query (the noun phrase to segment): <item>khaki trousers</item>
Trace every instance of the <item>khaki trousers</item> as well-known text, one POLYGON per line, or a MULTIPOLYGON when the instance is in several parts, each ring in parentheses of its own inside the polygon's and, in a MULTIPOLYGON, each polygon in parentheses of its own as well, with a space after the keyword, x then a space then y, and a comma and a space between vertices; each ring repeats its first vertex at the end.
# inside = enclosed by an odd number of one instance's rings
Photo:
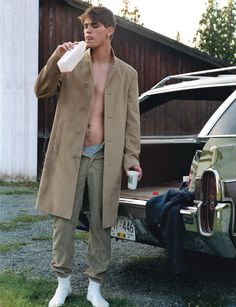
POLYGON ((92 279, 101 283, 105 281, 107 269, 110 263, 111 257, 111 245, 110 228, 106 229, 102 229, 102 201, 103 179, 104 155, 103 150, 101 150, 92 157, 82 156, 79 174, 72 218, 68 220, 58 217, 54 218, 53 251, 53 256, 51 264, 52 270, 54 272, 60 277, 66 277, 71 274, 73 265, 74 243, 74 233, 75 229, 78 224, 78 219, 82 206, 85 187, 87 182, 90 218, 89 237, 87 252, 87 256, 88 268, 85 273, 92 279))

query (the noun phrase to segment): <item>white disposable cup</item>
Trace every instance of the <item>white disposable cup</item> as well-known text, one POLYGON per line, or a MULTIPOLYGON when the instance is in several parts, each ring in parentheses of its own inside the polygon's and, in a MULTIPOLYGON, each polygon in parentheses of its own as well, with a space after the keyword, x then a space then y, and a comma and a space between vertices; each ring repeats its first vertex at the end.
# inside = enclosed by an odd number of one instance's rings
POLYGON ((86 44, 84 41, 80 41, 79 43, 74 45, 74 47, 66 52, 60 59, 57 63, 57 64, 59 68, 62 73, 71 72, 82 58, 84 54, 86 48, 86 44))
POLYGON ((132 171, 128 171, 128 189, 135 190, 137 188, 138 178, 139 173, 137 171, 131 170, 132 171))
POLYGON ((189 180, 189 176, 183 176, 183 182, 188 182, 189 180))

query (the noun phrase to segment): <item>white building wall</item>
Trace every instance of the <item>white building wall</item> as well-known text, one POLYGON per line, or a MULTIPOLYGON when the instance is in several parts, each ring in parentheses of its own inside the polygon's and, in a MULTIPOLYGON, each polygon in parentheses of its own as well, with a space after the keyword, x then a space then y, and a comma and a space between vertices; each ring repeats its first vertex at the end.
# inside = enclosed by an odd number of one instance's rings
POLYGON ((6 1, 0 0, 0 102, 0 179, 9 180, 36 180, 37 176, 37 101, 33 89, 35 80, 38 73, 38 46, 39 0, 12 0, 6 1))

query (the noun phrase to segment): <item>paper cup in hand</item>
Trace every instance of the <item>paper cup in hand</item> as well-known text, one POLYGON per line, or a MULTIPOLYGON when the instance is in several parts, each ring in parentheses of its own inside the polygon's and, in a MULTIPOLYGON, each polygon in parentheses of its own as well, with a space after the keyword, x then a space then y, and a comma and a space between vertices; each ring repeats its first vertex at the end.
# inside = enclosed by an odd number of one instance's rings
POLYGON ((79 43, 74 45, 74 48, 71 49, 66 52, 57 63, 57 64, 59 68, 62 73, 69 72, 73 71, 73 70, 83 56, 86 48, 86 44, 84 41, 80 41, 79 43))
POLYGON ((135 190, 137 188, 138 178, 139 173, 136 171, 130 170, 132 171, 128 171, 128 189, 135 190))

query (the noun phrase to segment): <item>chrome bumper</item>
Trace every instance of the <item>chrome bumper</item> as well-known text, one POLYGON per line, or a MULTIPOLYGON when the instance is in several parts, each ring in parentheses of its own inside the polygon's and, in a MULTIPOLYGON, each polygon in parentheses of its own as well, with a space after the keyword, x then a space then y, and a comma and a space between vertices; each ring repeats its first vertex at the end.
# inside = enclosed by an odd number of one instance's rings
POLYGON ((225 202, 218 203, 215 209, 214 223, 212 232, 204 232, 201 227, 200 213, 201 201, 195 201, 195 206, 185 208, 180 210, 181 216, 182 214, 186 232, 195 233, 209 248, 213 254, 218 255, 223 257, 232 258, 236 256, 236 248, 233 243, 231 236, 232 236, 232 227, 233 221, 231 220, 234 215, 232 212, 233 208, 231 203, 225 202))

